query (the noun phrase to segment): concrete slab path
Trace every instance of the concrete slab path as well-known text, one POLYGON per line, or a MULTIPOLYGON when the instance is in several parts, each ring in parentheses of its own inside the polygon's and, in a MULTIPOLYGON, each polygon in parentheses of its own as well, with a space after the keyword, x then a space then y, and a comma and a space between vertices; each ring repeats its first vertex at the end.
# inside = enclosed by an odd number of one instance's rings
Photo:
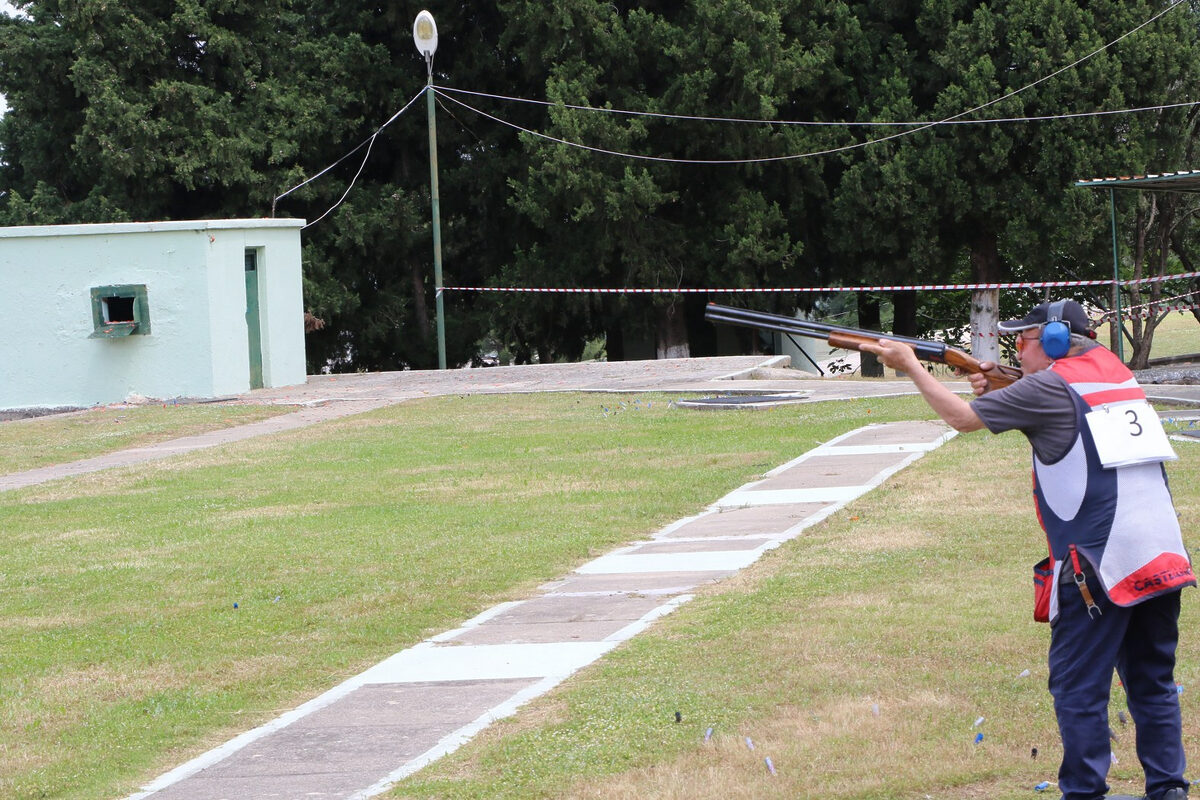
POLYGON ((870 424, 823 444, 712 503, 702 514, 675 522, 648 538, 590 561, 528 600, 501 604, 451 630, 402 651, 300 707, 161 776, 129 800, 257 800, 303 798, 370 798, 458 747, 492 723, 549 690, 690 599, 695 587, 728 577, 879 484, 955 434, 939 422, 870 424))

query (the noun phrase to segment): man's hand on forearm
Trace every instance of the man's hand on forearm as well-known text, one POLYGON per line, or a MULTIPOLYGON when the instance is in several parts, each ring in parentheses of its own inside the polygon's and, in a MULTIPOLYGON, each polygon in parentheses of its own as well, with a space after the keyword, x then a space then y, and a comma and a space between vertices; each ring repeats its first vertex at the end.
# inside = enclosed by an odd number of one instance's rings
POLYGON ((881 339, 876 342, 869 342, 860 345, 861 349, 875 354, 881 363, 890 368, 910 374, 917 370, 924 371, 912 347, 902 342, 885 339, 881 339))
MULTIPOLYGON (((862 344, 862 349, 874 353, 885 366, 906 373, 929 405, 944 421, 960 432, 967 432, 982 429, 984 425, 969 403, 954 393, 924 369, 912 348, 905 343, 888 340, 881 340, 877 343, 862 344)), ((983 375, 978 375, 986 388, 987 382, 983 375)), ((972 386, 974 390, 976 384, 972 375, 972 386)))

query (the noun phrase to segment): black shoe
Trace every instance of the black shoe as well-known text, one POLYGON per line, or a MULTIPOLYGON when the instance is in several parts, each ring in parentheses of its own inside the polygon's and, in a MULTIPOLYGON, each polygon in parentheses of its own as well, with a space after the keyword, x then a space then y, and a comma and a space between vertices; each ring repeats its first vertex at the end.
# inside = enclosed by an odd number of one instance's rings
MULTIPOLYGON (((1161 800, 1187 800, 1188 795, 1188 791, 1186 787, 1175 787, 1168 790, 1158 798, 1161 800)), ((1143 796, 1139 799, 1129 795, 1108 795, 1105 800, 1149 800, 1149 796, 1143 796)))

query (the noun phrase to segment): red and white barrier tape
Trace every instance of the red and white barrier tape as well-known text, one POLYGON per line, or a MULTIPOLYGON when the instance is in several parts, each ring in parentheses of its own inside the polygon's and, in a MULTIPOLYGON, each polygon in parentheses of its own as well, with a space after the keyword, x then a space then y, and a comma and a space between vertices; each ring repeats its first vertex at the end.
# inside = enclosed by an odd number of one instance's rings
MULTIPOLYGON (((541 287, 473 287, 451 286, 441 287, 438 291, 466 291, 489 292, 572 294, 683 294, 706 293, 718 294, 773 293, 828 293, 962 290, 1028 289, 1113 285, 1113 279, 1098 280, 997 283, 893 285, 838 287, 735 288, 567 288, 541 287)), ((1123 286, 1200 277, 1200 272, 1187 273, 1125 281, 1120 282, 1123 286)))
POLYGON ((563 294, 649 294, 741 293, 825 293, 960 290, 1006 289, 1019 288, 1029 289, 1055 287, 1100 285, 1111 284, 1111 280, 1091 281, 993 284, 891 285, 844 287, 720 288, 583 288, 525 287, 470 287, 450 286, 442 287, 442 291, 460 291, 563 294))
MULTIPOLYGON (((1200 303, 1195 303, 1187 305, 1161 305, 1157 303, 1151 303, 1129 309, 1122 309, 1121 313, 1123 317, 1138 317, 1145 318, 1159 313, 1177 311, 1182 313, 1200 308, 1200 303)), ((1112 310, 1103 314, 1101 319, 1113 316, 1112 310)))
POLYGON ((1144 303, 1126 307, 1130 310, 1132 310, 1167 304, 1177 301, 1188 300, 1194 295, 1199 294, 1198 292, 1189 292, 1184 294, 1161 298, 1144 303))
POLYGON ((1134 280, 1120 281, 1121 285, 1126 286, 1147 283, 1156 283, 1182 279, 1187 279, 1200 277, 1200 272, 1190 272, 1171 275, 1157 276, 1134 280))

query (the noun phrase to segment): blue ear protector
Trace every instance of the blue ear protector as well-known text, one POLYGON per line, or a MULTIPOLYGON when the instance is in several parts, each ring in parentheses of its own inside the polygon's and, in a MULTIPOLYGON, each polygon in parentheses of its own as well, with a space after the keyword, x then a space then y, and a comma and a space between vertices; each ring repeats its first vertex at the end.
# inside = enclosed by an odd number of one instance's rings
POLYGON ((1063 309, 1066 301, 1057 301, 1050 306, 1047 312, 1047 321, 1043 327, 1041 335, 1041 343, 1043 351, 1050 359, 1059 359, 1065 356, 1070 348, 1070 339, 1071 329, 1069 323, 1062 321, 1063 309))

